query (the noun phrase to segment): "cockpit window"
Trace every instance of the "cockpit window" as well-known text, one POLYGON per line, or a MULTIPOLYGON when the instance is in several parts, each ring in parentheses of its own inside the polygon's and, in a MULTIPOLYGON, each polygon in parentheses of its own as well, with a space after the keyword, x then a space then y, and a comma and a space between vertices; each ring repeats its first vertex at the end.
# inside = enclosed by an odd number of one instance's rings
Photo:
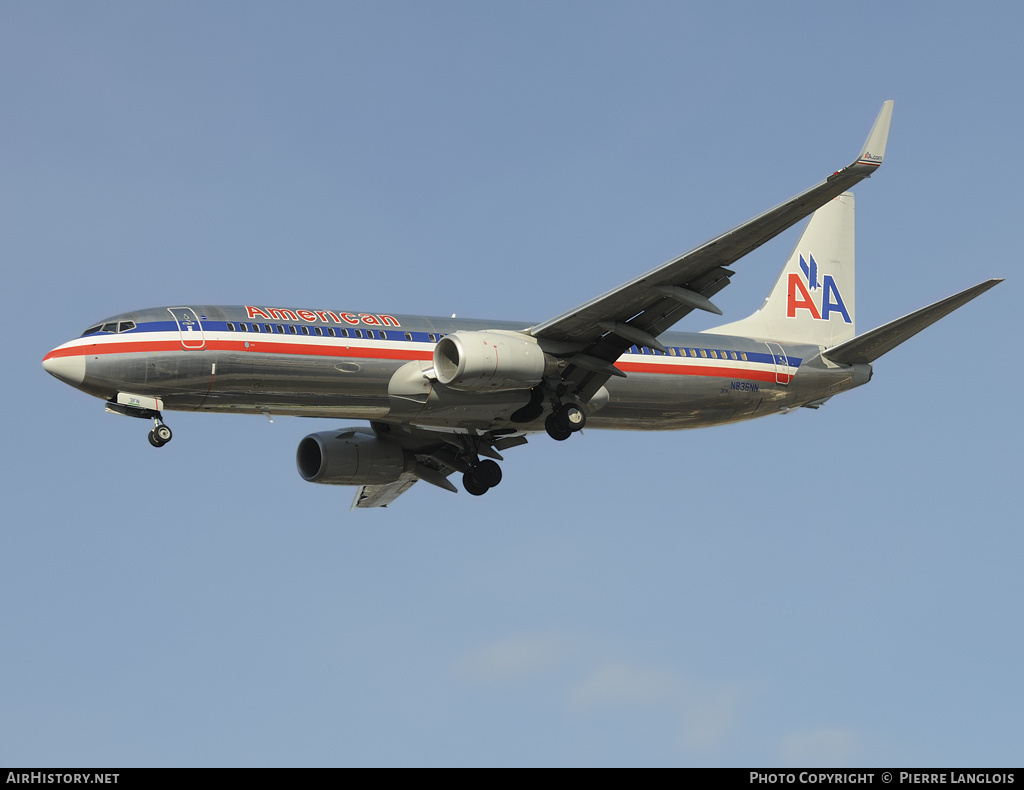
POLYGON ((112 333, 126 332, 135 329, 137 325, 134 321, 123 321, 121 322, 110 322, 90 327, 82 333, 82 337, 99 332, 112 333))

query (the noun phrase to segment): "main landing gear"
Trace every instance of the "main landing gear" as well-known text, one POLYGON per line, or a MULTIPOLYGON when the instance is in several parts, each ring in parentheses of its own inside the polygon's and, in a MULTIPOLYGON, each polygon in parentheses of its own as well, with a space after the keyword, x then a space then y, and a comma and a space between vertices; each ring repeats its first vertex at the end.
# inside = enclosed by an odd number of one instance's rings
POLYGON ((480 496, 499 484, 502 478, 502 472, 500 467, 495 461, 487 459, 477 463, 464 472, 463 481, 465 490, 471 495, 480 496))
POLYGON ((509 416, 512 423, 530 423, 541 417, 545 409, 545 402, 551 400, 551 412, 545 420, 545 428, 550 437, 558 441, 564 441, 574 433, 583 429, 586 422, 586 415, 580 406, 573 402, 561 403, 561 398, 564 394, 560 388, 537 386, 532 389, 530 402, 509 416))
POLYGON ((586 416, 582 409, 575 403, 564 403, 556 406, 545 421, 545 428, 550 437, 558 441, 563 441, 569 438, 573 433, 582 430, 586 423, 586 416))
POLYGON ((155 447, 161 447, 170 441, 173 435, 171 430, 162 420, 161 416, 157 416, 153 418, 154 420, 154 428, 149 432, 148 437, 149 443, 155 447))

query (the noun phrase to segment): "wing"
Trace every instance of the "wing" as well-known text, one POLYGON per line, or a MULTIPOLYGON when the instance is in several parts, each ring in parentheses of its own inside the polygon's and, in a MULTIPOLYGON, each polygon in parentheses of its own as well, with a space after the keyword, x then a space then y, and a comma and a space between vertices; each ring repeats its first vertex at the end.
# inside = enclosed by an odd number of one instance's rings
POLYGON ((645 346, 665 352, 656 337, 693 310, 700 309, 722 314, 709 300, 727 285, 732 272, 727 267, 872 174, 883 160, 893 107, 892 100, 885 102, 856 161, 815 186, 693 250, 566 313, 529 329, 552 354, 563 357, 567 363, 561 374, 566 391, 587 402, 612 375, 624 375, 611 365, 631 345, 645 346))
POLYGON ((388 484, 359 486, 350 509, 378 507, 386 507, 420 480, 453 492, 459 491, 447 478, 455 472, 466 472, 482 457, 499 461, 504 460, 498 451, 507 449, 527 443, 526 436, 485 433, 471 434, 424 428, 401 423, 374 422, 370 425, 378 438, 384 437, 401 445, 411 460, 406 470, 397 481, 388 484))
POLYGON ((358 487, 350 509, 378 507, 386 507, 415 484, 419 478, 409 473, 404 473, 397 482, 384 485, 364 485, 358 487))

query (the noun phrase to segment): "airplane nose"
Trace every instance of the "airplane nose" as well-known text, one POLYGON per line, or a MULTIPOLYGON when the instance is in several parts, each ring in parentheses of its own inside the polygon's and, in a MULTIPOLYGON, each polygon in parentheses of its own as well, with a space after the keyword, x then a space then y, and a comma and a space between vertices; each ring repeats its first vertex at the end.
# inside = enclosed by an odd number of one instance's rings
POLYGON ((73 386, 78 386, 84 381, 86 365, 85 357, 81 355, 65 356, 53 356, 52 353, 46 356, 42 362, 44 369, 53 376, 73 386))

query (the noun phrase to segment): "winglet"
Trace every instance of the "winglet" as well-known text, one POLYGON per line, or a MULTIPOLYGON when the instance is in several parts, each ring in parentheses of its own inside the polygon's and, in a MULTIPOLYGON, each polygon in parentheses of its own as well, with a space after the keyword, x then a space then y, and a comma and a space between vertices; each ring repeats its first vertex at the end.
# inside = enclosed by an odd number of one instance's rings
POLYGON ((894 100, 887 100, 883 104, 859 156, 856 163, 877 167, 882 163, 884 156, 891 120, 894 100))

